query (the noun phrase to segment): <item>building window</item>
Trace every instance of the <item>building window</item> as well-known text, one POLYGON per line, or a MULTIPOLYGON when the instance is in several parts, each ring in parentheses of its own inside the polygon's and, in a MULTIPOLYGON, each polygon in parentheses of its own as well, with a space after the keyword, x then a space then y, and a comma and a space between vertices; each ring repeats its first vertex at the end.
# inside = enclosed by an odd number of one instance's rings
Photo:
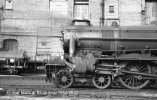
POLYGON ((88 9, 89 5, 89 0, 75 0, 74 3, 74 18, 84 20, 85 19, 89 19, 89 7, 88 9))
POLYGON ((109 13, 114 13, 114 6, 109 6, 109 13))
POLYGON ((11 0, 6 0, 5 3, 5 9, 13 9, 13 1, 11 0))
POLYGON ((5 39, 3 42, 3 49, 6 50, 18 50, 18 44, 17 40, 13 39, 5 39))
POLYGON ((42 42, 41 44, 42 46, 46 46, 46 42, 42 42))

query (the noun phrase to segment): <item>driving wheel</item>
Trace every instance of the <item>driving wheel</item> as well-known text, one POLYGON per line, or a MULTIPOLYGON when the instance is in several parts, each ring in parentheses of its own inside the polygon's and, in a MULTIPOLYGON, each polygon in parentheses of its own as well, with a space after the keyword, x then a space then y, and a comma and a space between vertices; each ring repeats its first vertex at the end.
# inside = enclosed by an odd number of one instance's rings
POLYGON ((57 86, 61 88, 66 88, 70 87, 73 83, 73 76, 71 72, 67 70, 61 70, 57 73, 56 78, 57 86))
MULTIPOLYGON (((125 74, 120 76, 119 78, 121 83, 122 83, 122 85, 130 89, 139 89, 144 87, 148 84, 150 80, 144 79, 143 79, 141 75, 135 74, 125 73, 125 74)), ((151 70, 150 65, 144 62, 140 62, 136 61, 137 62, 133 61, 135 62, 130 62, 126 64, 126 66, 121 70, 133 72, 139 73, 137 72, 144 73, 151 73, 151 70)))

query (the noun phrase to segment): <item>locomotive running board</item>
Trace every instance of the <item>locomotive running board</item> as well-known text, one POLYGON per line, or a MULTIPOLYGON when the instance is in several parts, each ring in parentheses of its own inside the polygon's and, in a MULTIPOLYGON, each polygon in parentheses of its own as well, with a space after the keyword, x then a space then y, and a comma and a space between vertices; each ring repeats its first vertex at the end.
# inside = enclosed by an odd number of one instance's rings
POLYGON ((157 75, 146 73, 135 72, 129 71, 123 71, 123 70, 120 72, 125 73, 133 74, 145 76, 153 77, 157 78, 157 75))

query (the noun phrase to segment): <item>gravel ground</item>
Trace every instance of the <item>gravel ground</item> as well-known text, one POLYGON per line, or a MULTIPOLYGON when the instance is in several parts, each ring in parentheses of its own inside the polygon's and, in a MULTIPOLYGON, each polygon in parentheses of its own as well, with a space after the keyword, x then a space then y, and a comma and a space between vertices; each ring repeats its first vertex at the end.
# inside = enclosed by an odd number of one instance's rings
POLYGON ((0 75, 0 86, 7 85, 52 85, 52 83, 46 82, 45 79, 45 75, 41 75, 31 76, 25 76, 11 75, 0 75))
POLYGON ((44 81, 46 80, 26 80, 12 79, 4 79, 2 80, 1 78, 0 82, 0 86, 7 85, 52 85, 52 83, 46 82, 44 81))

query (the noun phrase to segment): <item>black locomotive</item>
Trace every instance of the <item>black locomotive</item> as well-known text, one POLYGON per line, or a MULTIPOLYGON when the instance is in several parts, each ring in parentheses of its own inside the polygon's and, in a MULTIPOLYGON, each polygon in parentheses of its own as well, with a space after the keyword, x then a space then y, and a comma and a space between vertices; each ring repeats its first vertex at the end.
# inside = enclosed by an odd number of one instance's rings
POLYGON ((74 83, 78 83, 76 82, 84 83, 88 82, 93 84, 96 88, 103 89, 109 87, 113 81, 119 81, 124 86, 131 89, 139 89, 145 87, 151 81, 157 81, 157 26, 119 26, 115 27, 111 26, 100 27, 80 25, 75 25, 64 28, 63 34, 64 59, 63 59, 57 63, 56 61, 51 61, 46 65, 47 77, 50 80, 54 78, 58 86, 62 88, 66 88, 70 87, 74 83))

